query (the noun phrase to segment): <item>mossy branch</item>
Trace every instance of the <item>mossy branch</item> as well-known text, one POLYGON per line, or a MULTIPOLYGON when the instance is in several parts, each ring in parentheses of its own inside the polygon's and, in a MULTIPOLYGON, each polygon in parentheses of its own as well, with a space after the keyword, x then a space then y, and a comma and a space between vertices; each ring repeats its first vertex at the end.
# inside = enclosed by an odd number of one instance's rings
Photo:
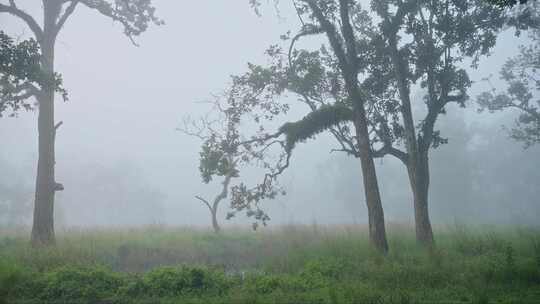
POLYGON ((298 121, 286 123, 280 127, 279 131, 286 135, 286 149, 288 152, 292 151, 297 143, 302 142, 332 127, 344 122, 352 121, 353 117, 353 111, 349 108, 343 105, 324 105, 308 114, 298 121))

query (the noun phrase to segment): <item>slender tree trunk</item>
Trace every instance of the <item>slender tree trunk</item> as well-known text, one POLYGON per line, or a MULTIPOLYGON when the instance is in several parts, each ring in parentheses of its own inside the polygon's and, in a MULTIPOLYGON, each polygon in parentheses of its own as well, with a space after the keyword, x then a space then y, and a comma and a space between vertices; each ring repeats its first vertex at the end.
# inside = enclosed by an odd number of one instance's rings
POLYGON ((426 152, 420 154, 416 168, 409 168, 409 177, 414 199, 415 222, 416 236, 417 242, 422 245, 428 247, 432 247, 434 244, 433 234, 429 216, 429 208, 428 204, 429 200, 429 185, 430 181, 429 170, 429 160, 426 152))
POLYGON ((405 163, 408 173, 412 192, 415 217, 415 226, 417 243, 429 247, 433 246, 434 242, 433 234, 429 216, 428 203, 429 179, 429 168, 428 151, 422 151, 416 137, 416 131, 411 107, 410 92, 408 83, 405 76, 406 75, 405 66, 398 53, 396 33, 393 33, 389 38, 391 59, 393 63, 399 90, 400 99, 402 104, 401 111, 404 124, 405 142, 408 158, 405 163))
MULTIPOLYGON (((38 100, 39 104, 38 123, 38 161, 36 183, 33 224, 31 238, 33 246, 50 245, 55 243, 54 220, 54 201, 56 188, 55 175, 55 138, 54 115, 54 87, 46 84, 41 91, 38 100)), ((55 0, 49 3, 44 2, 44 33, 42 41, 39 41, 42 53, 41 58, 41 65, 43 71, 49 79, 53 79, 54 75, 54 57, 55 31, 54 25, 59 12, 59 7, 55 0)))
POLYGON ((367 124, 364 113, 360 110, 357 116, 355 125, 359 146, 361 165, 366 202, 368 211, 369 225, 369 234, 371 243, 381 252, 385 254, 388 252, 388 245, 386 237, 384 214, 379 189, 375 166, 371 152, 367 124))
POLYGON ((213 208, 215 209, 211 210, 212 218, 212 225, 215 233, 220 233, 221 231, 221 227, 219 225, 217 218, 217 208, 213 208))

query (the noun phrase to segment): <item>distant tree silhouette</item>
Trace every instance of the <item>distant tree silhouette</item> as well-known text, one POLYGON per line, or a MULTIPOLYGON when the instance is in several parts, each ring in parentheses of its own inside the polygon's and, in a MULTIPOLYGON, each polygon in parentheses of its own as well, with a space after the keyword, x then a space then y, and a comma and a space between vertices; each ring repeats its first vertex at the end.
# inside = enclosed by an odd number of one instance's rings
MULTIPOLYGON (((478 97, 477 101, 480 107, 480 111, 486 110, 493 112, 507 110, 517 110, 520 114, 514 125, 509 131, 511 137, 517 141, 523 143, 525 149, 540 142, 540 59, 540 30, 535 30, 530 33, 531 44, 520 46, 520 52, 518 55, 508 59, 504 65, 500 73, 500 78, 507 83, 507 87, 505 91, 499 90, 492 86, 491 90, 483 93, 478 97)), ((484 79, 489 82, 489 78, 484 79)))

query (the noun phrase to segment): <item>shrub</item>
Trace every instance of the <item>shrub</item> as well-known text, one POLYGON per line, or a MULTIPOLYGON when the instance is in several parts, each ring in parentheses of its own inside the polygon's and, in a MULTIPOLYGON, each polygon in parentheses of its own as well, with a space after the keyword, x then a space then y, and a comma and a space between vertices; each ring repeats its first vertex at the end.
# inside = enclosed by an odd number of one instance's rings
POLYGON ((305 265, 303 270, 301 274, 308 277, 313 276, 319 275, 325 278, 336 280, 342 278, 346 269, 345 263, 340 261, 337 259, 328 258, 326 259, 320 259, 308 261, 305 265))
POLYGON ((122 276, 108 269, 98 266, 94 267, 64 267, 52 272, 45 274, 39 281, 40 291, 37 291, 36 296, 42 301, 58 303, 93 303, 105 301, 114 297, 116 293, 124 281, 122 276))
POLYGON ((231 285, 231 279, 227 278, 223 272, 212 270, 206 268, 190 267, 183 266, 179 268, 171 267, 164 267, 153 270, 144 275, 141 280, 131 284, 127 291, 133 294, 141 294, 154 297, 160 297, 165 296, 169 297, 173 296, 206 294, 221 294, 227 291, 231 285))
POLYGON ((248 276, 245 282, 245 287, 248 292, 259 294, 268 294, 278 292, 300 293, 313 290, 321 287, 325 284, 321 276, 313 281, 313 277, 306 277, 297 275, 281 274, 278 275, 274 274, 259 274, 257 275, 248 276))
POLYGON ((20 284, 24 281, 23 275, 24 275, 23 271, 18 266, 7 261, 0 261, 0 304, 6 303, 6 299, 10 297, 14 293, 14 289, 20 284))

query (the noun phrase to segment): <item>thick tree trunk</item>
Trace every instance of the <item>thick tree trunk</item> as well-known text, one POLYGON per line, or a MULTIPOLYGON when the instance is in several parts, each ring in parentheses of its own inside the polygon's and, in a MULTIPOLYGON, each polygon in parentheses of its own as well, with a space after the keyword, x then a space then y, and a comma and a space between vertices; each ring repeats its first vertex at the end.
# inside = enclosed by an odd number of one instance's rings
MULTIPOLYGON (((54 201, 56 188, 55 175, 55 137, 54 114, 54 87, 51 85, 44 85, 38 98, 39 105, 38 124, 38 161, 36 183, 33 224, 31 238, 33 246, 50 245, 55 243, 54 220, 54 201)), ((56 32, 55 23, 60 10, 59 3, 52 1, 48 3, 44 2, 44 34, 41 41, 39 41, 42 53, 41 58, 41 63, 42 69, 47 77, 54 80, 54 48, 56 32)))
POLYGON ((363 179, 363 183, 365 188, 365 194, 368 211, 369 221, 369 232, 370 240, 375 247, 382 253, 388 253, 388 245, 386 237, 384 215, 378 186, 376 173, 373 159, 369 158, 367 159, 361 158, 363 179))
POLYGON ((361 164, 366 203, 367 204, 369 223, 369 235, 371 243, 375 246, 375 248, 384 254, 388 253, 388 245, 386 237, 384 214, 379 189, 376 171, 371 151, 367 126, 367 123, 360 110, 357 116, 355 125, 358 139, 361 164))
POLYGON ((322 28, 326 33, 333 50, 338 60, 340 69, 344 79, 348 97, 353 104, 355 117, 354 122, 358 144, 359 156, 361 160, 363 180, 366 202, 368 210, 370 239, 375 248, 385 255, 388 251, 385 228, 384 216, 373 157, 371 150, 370 140, 368 130, 367 118, 364 106, 365 100, 360 92, 360 88, 358 84, 358 55, 356 49, 357 44, 354 35, 353 27, 351 26, 349 12, 349 3, 345 0, 339 0, 339 8, 341 23, 340 25, 342 37, 339 35, 335 26, 325 15, 315 1, 306 1, 313 12, 314 16, 319 22, 322 28))
MULTIPOLYGON (((54 140, 55 136, 54 121, 54 90, 50 88, 44 88, 39 99, 38 130, 38 138, 39 151, 36 184, 33 226, 32 231, 32 243, 35 245, 46 245, 54 243, 55 239, 53 213, 54 215, 55 179, 54 157, 55 153, 54 140)), ((43 55, 46 61, 52 61, 54 57, 54 51, 51 49, 47 50, 43 49, 43 55)))
POLYGON ((418 159, 417 166, 415 167, 409 166, 408 170, 411 187, 413 193, 414 205, 416 238, 418 243, 423 246, 430 247, 434 246, 434 241, 431 223, 430 222, 428 201, 429 203, 429 184, 430 180, 429 171, 429 161, 427 153, 421 153, 418 159))

